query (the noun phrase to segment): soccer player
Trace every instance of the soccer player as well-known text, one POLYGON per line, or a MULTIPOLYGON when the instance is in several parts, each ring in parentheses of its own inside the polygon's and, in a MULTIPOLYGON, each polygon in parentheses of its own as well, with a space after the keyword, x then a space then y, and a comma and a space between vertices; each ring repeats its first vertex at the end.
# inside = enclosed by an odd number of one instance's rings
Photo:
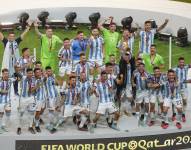
POLYGON ((57 63, 56 58, 56 47, 64 42, 58 37, 59 36, 53 35, 53 31, 52 28, 48 27, 45 34, 41 34, 43 33, 39 32, 38 27, 38 23, 36 22, 34 23, 35 29, 35 30, 37 34, 41 39, 41 58, 40 56, 41 60, 43 69, 45 69, 46 66, 52 66, 50 67, 54 70, 56 70, 57 63))
POLYGON ((33 74, 33 70, 31 68, 27 68, 26 71, 26 76, 23 76, 23 77, 20 82, 20 91, 19 104, 18 108, 19 114, 19 125, 17 129, 17 133, 19 136, 22 132, 22 129, 21 129, 23 121, 23 116, 24 114, 28 114, 27 117, 29 118, 27 119, 28 125, 28 130, 33 134, 35 134, 35 130, 33 128, 33 121, 35 109, 35 106, 34 93, 32 93, 32 89, 34 81, 35 80, 33 74))
POLYGON ((148 86, 150 89, 150 115, 151 121, 150 119, 149 126, 150 126, 154 125, 155 121, 155 106, 156 102, 160 104, 161 114, 163 111, 163 90, 164 90, 163 88, 165 80, 165 75, 162 74, 160 68, 158 67, 154 67, 154 75, 150 77, 148 82, 148 86))
POLYGON ((164 90, 163 94, 164 98, 163 113, 163 118, 164 118, 162 122, 161 127, 164 129, 168 128, 169 124, 168 123, 168 117, 167 115, 168 111, 172 104, 174 105, 177 110, 178 114, 177 116, 176 127, 179 129, 183 128, 182 127, 181 123, 181 119, 183 111, 182 104, 182 100, 180 88, 180 84, 179 81, 176 80, 176 74, 174 70, 170 69, 167 74, 167 81, 164 85, 164 90))
POLYGON ((89 53, 89 61, 95 63, 95 62, 100 66, 102 66, 103 62, 104 53, 104 49, 103 44, 104 46, 104 41, 102 37, 100 36, 99 29, 97 28, 93 28, 92 31, 92 33, 89 39, 90 52, 89 53))
POLYGON ((78 129, 82 131, 86 131, 88 130, 87 126, 89 114, 90 97, 90 96, 92 92, 91 88, 91 84, 90 81, 86 80, 86 78, 85 73, 81 73, 80 77, 80 81, 78 81, 77 85, 79 89, 80 103, 81 108, 79 112, 80 118, 80 122, 78 124, 78 129))
POLYGON ((161 31, 167 24, 169 20, 167 19, 165 19, 165 22, 160 26, 156 29, 152 29, 151 26, 151 21, 147 20, 149 21, 145 21, 144 26, 144 30, 142 31, 140 31, 140 40, 141 38, 140 45, 140 52, 143 53, 148 53, 146 54, 150 53, 150 48, 153 43, 154 45, 154 37, 155 33, 161 31))
POLYGON ((23 48, 22 51, 22 56, 17 60, 16 65, 20 66, 21 68, 22 75, 26 75, 26 72, 27 68, 32 68, 32 66, 34 62, 33 56, 32 58, 30 55, 30 49, 28 48, 23 48))
POLYGON ((106 64, 109 60, 109 56, 112 54, 113 54, 116 56, 114 57, 119 56, 119 50, 116 48, 119 40, 119 34, 120 33, 116 32, 116 25, 113 21, 112 23, 113 17, 109 17, 109 18, 104 20, 104 21, 99 23, 98 26, 98 28, 102 31, 104 40, 104 45, 105 53, 104 57, 106 58, 104 60, 106 64), (109 20, 110 21, 109 28, 109 30, 103 27, 103 24, 107 21, 109 20))
POLYGON ((85 53, 81 53, 80 56, 80 61, 76 64, 75 65, 75 69, 76 75, 79 79, 80 73, 85 73, 86 75, 86 80, 90 80, 90 75, 92 75, 94 71, 91 64, 87 62, 86 58, 85 53))
MULTIPOLYGON (((191 66, 191 65, 185 65, 185 62, 184 57, 181 57, 177 60, 179 61, 178 66, 173 69, 175 71, 177 78, 180 83, 181 94, 183 102, 183 106, 182 121, 185 122, 186 120, 185 114, 187 103, 188 92, 187 88, 187 84, 185 83, 184 83, 187 79, 188 70, 191 66)), ((174 113, 172 119, 173 120, 177 119, 176 118, 176 113, 174 113)))
POLYGON ((147 119, 148 119, 149 105, 149 97, 148 82, 149 74, 145 71, 145 67, 144 63, 140 63, 138 67, 136 73, 135 71, 132 77, 132 86, 136 88, 136 115, 139 121, 142 121, 139 123, 143 122, 141 123, 146 123, 147 119), (145 109, 144 113, 140 115, 141 111, 140 110, 141 103, 144 103, 145 105, 145 109))
POLYGON ((161 71, 164 67, 164 63, 165 64, 163 57, 158 54, 157 55, 156 49, 156 45, 152 44, 150 48, 150 54, 143 53, 142 56, 142 58, 145 64, 145 69, 146 69, 148 73, 153 74, 153 68, 156 67, 160 67, 161 71))
POLYGON ((9 80, 9 73, 8 69, 4 68, 3 70, 2 68, 2 78, 0 80, 0 134, 2 134, 4 132, 8 132, 7 127, 6 127, 10 121, 11 109, 11 90, 12 82, 10 78, 9 80), (4 113, 6 116, 4 121, 3 119, 4 113))
POLYGON ((64 77, 65 74, 69 75, 71 71, 72 67, 72 51, 70 43, 70 39, 69 38, 65 38, 63 41, 63 47, 59 50, 58 57, 60 59, 59 64, 59 75, 60 77, 64 77))
POLYGON ((12 76, 15 71, 14 68, 16 62, 19 58, 20 57, 19 50, 19 46, 20 42, 24 39, 24 37, 30 29, 30 27, 32 23, 33 22, 29 22, 27 27, 23 33, 17 38, 15 38, 15 34, 14 32, 10 32, 8 35, 8 38, 5 38, 3 34, 0 31, 0 40, 3 42, 4 46, 4 50, 5 48, 4 52, 2 64, 2 68, 5 68, 9 69, 9 76, 12 76))
POLYGON ((123 32, 121 40, 118 42, 117 48, 121 51, 121 55, 124 53, 128 46, 128 48, 130 48, 131 55, 132 53, 133 55, 134 44, 134 40, 135 36, 134 38, 134 33, 132 33, 127 29, 126 28, 123 32))
POLYGON ((45 108, 45 106, 47 99, 46 95, 47 93, 45 87, 45 81, 43 77, 42 76, 42 70, 39 68, 35 68, 34 71, 35 80, 32 87, 32 92, 34 92, 36 103, 36 107, 34 120, 35 124, 35 128, 37 132, 41 132, 40 125, 40 117, 43 112, 45 108))
POLYGON ((112 100, 112 94, 111 96, 112 89, 112 85, 108 79, 108 76, 106 72, 104 71, 102 71, 101 74, 100 81, 94 84, 95 88, 95 93, 97 98, 99 98, 99 105, 97 110, 95 119, 93 121, 94 124, 96 124, 100 117, 102 115, 106 114, 107 111, 109 114, 108 121, 109 127, 110 127, 117 130, 117 121, 119 117, 119 114, 117 109, 114 105, 113 101, 112 100), (114 114, 114 119, 113 117, 114 114))
POLYGON ((84 39, 84 35, 83 31, 78 31, 77 34, 76 38, 71 41, 72 52, 73 64, 77 64, 75 63, 79 62, 80 58, 80 55, 82 52, 86 54, 86 52, 88 44, 88 41, 85 37, 84 39))
POLYGON ((45 78, 46 82, 45 80, 45 85, 47 89, 47 93, 48 101, 47 106, 48 104, 48 111, 49 111, 48 115, 49 119, 49 123, 47 125, 47 129, 48 129, 52 132, 54 132, 54 129, 53 129, 55 118, 57 114, 56 113, 56 105, 58 98, 58 92, 56 88, 57 80, 56 82, 55 75, 54 76, 53 72, 50 66, 48 66, 44 69, 46 70, 45 78))

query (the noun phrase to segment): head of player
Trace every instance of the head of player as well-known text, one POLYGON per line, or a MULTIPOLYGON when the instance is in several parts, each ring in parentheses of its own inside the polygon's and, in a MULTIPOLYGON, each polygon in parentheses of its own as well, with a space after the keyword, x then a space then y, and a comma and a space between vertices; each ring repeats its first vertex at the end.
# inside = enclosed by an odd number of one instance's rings
POLYGON ((155 55, 156 53, 156 45, 154 44, 152 44, 150 48, 150 53, 151 55, 155 55))
POLYGON ((80 72, 80 80, 81 82, 85 82, 87 78, 86 77, 86 73, 82 72, 81 74, 80 72))
POLYGON ((85 53, 81 52, 83 53, 80 53, 80 63, 84 65, 86 62, 86 57, 85 53))
POLYGON ((100 77, 101 81, 102 82, 104 83, 108 78, 107 73, 106 71, 102 71, 101 74, 101 79, 100 77))
POLYGON ((136 66, 138 69, 139 64, 143 63, 143 59, 140 57, 139 56, 136 60, 136 66))
POLYGON ((9 77, 9 70, 7 68, 3 68, 5 69, 2 69, 2 78, 4 81, 8 81, 9 77))
POLYGON ((105 72, 108 74, 112 74, 113 72, 113 65, 110 63, 106 63, 105 66, 105 72))
POLYGON ((43 69, 42 68, 42 63, 40 61, 36 61, 35 64, 35 68, 43 69))
POLYGON ((46 30, 46 35, 48 38, 52 38, 53 33, 53 29, 51 27, 47 27, 46 30))
POLYGON ((33 72, 32 68, 27 68, 26 73, 27 71, 26 77, 27 75, 27 78, 31 79, 33 76, 33 72))
POLYGON ((184 57, 180 57, 178 60, 178 65, 180 68, 184 68, 185 64, 185 62, 184 57))
POLYGON ((145 20, 144 27, 146 32, 149 32, 151 29, 151 21, 147 20, 146 22, 145 20))
POLYGON ((167 77, 169 82, 175 82, 176 80, 176 75, 174 70, 170 69, 169 69, 167 73, 167 77))
POLYGON ((124 40, 126 40, 130 38, 131 34, 129 30, 127 29, 126 28, 123 32, 122 36, 124 40))
POLYGON ((153 68, 154 72, 154 76, 157 78, 159 78, 161 75, 161 71, 159 67, 155 67, 153 68))
POLYGON ((109 57, 109 62, 114 65, 116 61, 116 58, 114 54, 111 54, 109 57))
POLYGON ((116 31, 116 23, 112 22, 111 22, 109 26, 110 33, 111 31, 112 33, 116 31))
POLYGON ((45 68, 47 76, 49 77, 53 75, 52 68, 49 66, 48 66, 45 68))
POLYGON ((124 61, 127 63, 131 62, 130 61, 131 55, 130 57, 130 52, 126 51, 123 56, 124 61))
POLYGON ((97 28, 93 28, 91 31, 92 36, 94 37, 98 37, 100 33, 99 34, 99 29, 97 28))
POLYGON ((73 88, 76 86, 76 77, 74 76, 70 76, 69 79, 69 86, 73 88))
POLYGON ((81 41, 84 39, 84 35, 83 31, 78 31, 77 34, 77 39, 81 41))
POLYGON ((40 68, 35 68, 34 71, 35 78, 40 79, 41 79, 42 75, 42 72, 40 68))
POLYGON ((15 41, 15 33, 13 32, 9 32, 8 37, 8 41, 12 42, 15 41))
POLYGON ((138 67, 138 71, 141 73, 144 73, 145 71, 145 67, 144 63, 140 63, 138 67))
POLYGON ((22 51, 22 55, 24 58, 28 58, 30 55, 30 49, 28 48, 23 48, 22 51))
POLYGON ((71 43, 70 44, 70 39, 68 38, 64 38, 63 43, 64 50, 65 49, 70 49, 71 43))

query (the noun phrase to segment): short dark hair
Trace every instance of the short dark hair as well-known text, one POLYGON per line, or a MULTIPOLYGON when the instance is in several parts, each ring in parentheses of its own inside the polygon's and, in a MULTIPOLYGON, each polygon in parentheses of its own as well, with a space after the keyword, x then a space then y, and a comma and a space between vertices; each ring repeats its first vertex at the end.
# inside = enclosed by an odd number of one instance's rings
POLYGON ((82 52, 80 53, 80 57, 83 56, 85 56, 85 54, 86 53, 82 52))
POLYGON ((91 30, 97 29, 98 30, 100 29, 97 27, 92 27, 91 30))
POLYGON ((155 70, 160 70, 160 67, 156 66, 152 69, 155 70))
POLYGON ((30 48, 25 47, 25 48, 22 49, 22 54, 30 48))
POLYGON ((52 29, 50 30, 54 29, 50 26, 48 26, 47 25, 46 30, 52 29))
POLYGON ((181 60, 185 60, 184 57, 179 57, 178 61, 179 60, 180 61, 181 60))
POLYGON ((145 22, 144 24, 150 23, 152 22, 148 20, 146 21, 145 22))
POLYGON ((175 71, 173 69, 169 69, 167 73, 175 73, 175 71))
POLYGON ((101 76, 105 74, 107 74, 107 72, 106 71, 102 71, 101 74, 101 76))
POLYGON ((34 74, 35 72, 40 70, 41 72, 41 69, 39 68, 35 68, 34 70, 34 74))
POLYGON ((72 78, 76 78, 77 77, 73 75, 69 77, 69 80, 74 79, 72 78))
POLYGON ((114 54, 110 54, 109 57, 114 56, 116 56, 114 54))
POLYGON ((136 60, 136 61, 141 60, 142 61, 144 60, 140 57, 139 56, 136 60))
POLYGON ((28 72, 26 73, 30 72, 34 70, 31 68, 27 68, 26 72, 28 72))
POLYGON ((77 35, 85 32, 82 31, 77 31, 77 35))
POLYGON ((35 64, 42 64, 42 62, 40 61, 36 61, 35 64))
POLYGON ((107 66, 105 67, 112 66, 112 63, 108 62, 104 65, 107 66))
POLYGON ((63 41, 71 40, 69 38, 64 38, 63 41))
POLYGON ((8 35, 12 34, 16 34, 12 31, 11 30, 8 34, 8 35))
POLYGON ((116 27, 116 23, 114 22, 112 22, 108 25, 110 26, 115 25, 116 27))
POLYGON ((52 69, 51 66, 46 66, 45 69, 46 70, 52 69))
POLYGON ((6 68, 4 68, 3 70, 2 68, 2 73, 7 72, 8 72, 10 71, 6 68))
POLYGON ((156 49, 156 44, 151 44, 151 47, 155 47, 156 49))
POLYGON ((145 66, 145 64, 141 62, 140 64, 139 62, 139 67, 141 65, 145 66))

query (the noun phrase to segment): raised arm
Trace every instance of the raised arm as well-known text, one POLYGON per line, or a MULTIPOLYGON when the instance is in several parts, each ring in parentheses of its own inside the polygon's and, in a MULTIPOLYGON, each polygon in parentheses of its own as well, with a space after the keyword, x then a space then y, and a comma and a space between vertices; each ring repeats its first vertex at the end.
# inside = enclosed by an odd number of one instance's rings
POLYGON ((20 36, 23 41, 24 36, 27 34, 30 29, 31 25, 32 25, 33 21, 29 21, 28 24, 28 25, 24 31, 21 35, 22 36, 20 36))
POLYGON ((40 38, 42 35, 43 34, 39 31, 38 26, 38 22, 36 20, 34 23, 35 31, 40 38))
POLYGON ((4 38, 4 34, 3 36, 2 32, 0 32, 0 40, 2 41, 4 38))
POLYGON ((161 25, 158 27, 156 31, 158 32, 162 30, 162 29, 166 27, 166 26, 169 21, 168 19, 165 19, 165 22, 161 25))
POLYGON ((102 31, 104 29, 103 24, 108 21, 112 21, 113 19, 113 17, 109 17, 109 18, 103 20, 98 23, 98 28, 102 31))

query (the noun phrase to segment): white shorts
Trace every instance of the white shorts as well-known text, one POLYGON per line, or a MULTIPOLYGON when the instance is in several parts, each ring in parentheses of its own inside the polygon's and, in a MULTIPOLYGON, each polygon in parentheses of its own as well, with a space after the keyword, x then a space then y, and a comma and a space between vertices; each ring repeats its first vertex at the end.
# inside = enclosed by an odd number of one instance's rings
POLYGON ((159 103, 163 103, 164 101, 162 94, 157 94, 159 95, 155 94, 151 94, 150 97, 150 103, 156 103, 158 99, 158 101, 159 103))
POLYGON ((81 108, 80 106, 76 105, 65 105, 64 113, 64 117, 70 117, 74 115, 74 113, 79 113, 79 112, 81 108))
POLYGON ((71 66, 66 66, 68 67, 59 67, 59 76, 63 77, 65 74, 70 74, 72 70, 71 66))
POLYGON ((6 111, 11 111, 11 105, 8 103, 1 103, 0 106, 0 112, 2 113, 6 111))
POLYGON ((48 101, 48 110, 50 110, 54 111, 56 107, 57 102, 57 98, 52 98, 51 100, 51 97, 48 101))
POLYGON ((126 86, 125 93, 127 98, 132 98, 133 97, 132 92, 132 88, 133 87, 129 86, 127 88, 126 86))
POLYGON ((136 103, 142 103, 144 100, 144 103, 149 103, 149 92, 147 91, 139 91, 141 92, 137 92, 136 95, 136 103))
MULTIPOLYGON (((92 64, 91 65, 95 63, 96 63, 100 66, 104 65, 103 64, 103 59, 89 59, 89 60, 92 64)), ((94 67, 94 66, 93 65, 93 67, 94 67)))
POLYGON ((36 101, 36 111, 40 111, 45 108, 45 101, 36 101))
MULTIPOLYGON (((36 106, 33 104, 35 103, 34 98, 35 97, 21 97, 20 107, 20 111, 22 112, 29 111, 33 111, 31 109, 32 107, 30 105, 36 106)), ((33 110, 34 112, 34 109, 33 110)))
POLYGON ((182 88, 180 93, 183 100, 187 100, 188 96, 188 89, 186 88, 183 89, 182 88))
POLYGON ((107 103, 100 103, 98 107, 98 109, 96 113, 100 114, 104 114, 105 115, 107 111, 110 115, 111 114, 117 111, 117 108, 115 107, 113 102, 109 102, 107 103))
POLYGON ((165 98, 164 101, 163 106, 167 107, 171 107, 173 103, 175 107, 178 108, 182 108, 182 99, 178 99, 174 98, 175 99, 165 98))

